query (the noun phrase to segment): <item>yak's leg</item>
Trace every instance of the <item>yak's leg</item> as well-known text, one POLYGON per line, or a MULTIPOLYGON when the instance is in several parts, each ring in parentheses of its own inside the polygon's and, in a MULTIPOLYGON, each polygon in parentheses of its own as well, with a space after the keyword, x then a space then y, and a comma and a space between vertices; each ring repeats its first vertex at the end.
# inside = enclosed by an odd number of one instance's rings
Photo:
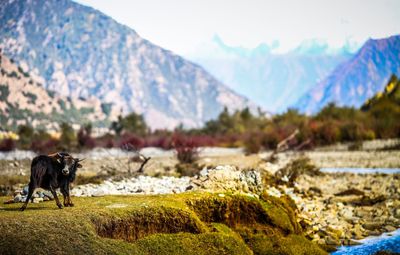
POLYGON ((50 187, 50 190, 53 195, 57 205, 59 208, 60 209, 62 209, 62 206, 60 202, 56 192, 54 188, 52 187, 50 187))
POLYGON ((73 207, 74 205, 71 200, 70 194, 70 190, 69 183, 67 183, 65 191, 66 191, 67 195, 68 203, 70 207, 73 207))
POLYGON ((69 204, 68 195, 65 189, 65 187, 61 187, 60 190, 63 196, 64 201, 63 203, 66 208, 69 204))
POLYGON ((68 196, 69 206, 72 207, 74 206, 74 204, 71 199, 69 192, 68 191, 68 196))
POLYGON ((32 179, 29 184, 28 190, 28 194, 26 200, 23 205, 20 209, 20 211, 24 211, 26 208, 29 201, 30 200, 35 189, 35 185, 32 181, 32 179))

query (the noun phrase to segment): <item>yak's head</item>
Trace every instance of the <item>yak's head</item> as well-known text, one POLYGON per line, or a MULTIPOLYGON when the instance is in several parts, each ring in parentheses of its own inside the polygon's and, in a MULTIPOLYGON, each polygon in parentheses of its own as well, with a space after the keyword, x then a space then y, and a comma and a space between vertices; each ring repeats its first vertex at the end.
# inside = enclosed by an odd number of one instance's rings
POLYGON ((57 154, 57 160, 63 167, 61 171, 63 175, 67 176, 68 175, 75 176, 75 171, 76 173, 77 168, 81 168, 82 166, 79 162, 83 161, 85 159, 74 158, 69 154, 68 153, 60 152, 58 153, 57 154))

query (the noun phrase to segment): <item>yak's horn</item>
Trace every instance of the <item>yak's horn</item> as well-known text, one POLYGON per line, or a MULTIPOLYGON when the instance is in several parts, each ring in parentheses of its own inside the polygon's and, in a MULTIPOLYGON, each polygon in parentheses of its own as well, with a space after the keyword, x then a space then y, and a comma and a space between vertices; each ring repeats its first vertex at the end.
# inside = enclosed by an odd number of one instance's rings
POLYGON ((87 158, 79 159, 79 157, 77 162, 80 162, 85 160, 87 158))

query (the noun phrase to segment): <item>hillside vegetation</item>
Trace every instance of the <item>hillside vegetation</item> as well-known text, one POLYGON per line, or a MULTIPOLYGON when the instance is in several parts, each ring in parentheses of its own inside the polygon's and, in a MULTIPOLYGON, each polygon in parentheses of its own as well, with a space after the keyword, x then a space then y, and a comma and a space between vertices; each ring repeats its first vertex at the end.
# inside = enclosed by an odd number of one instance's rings
POLYGON ((7 58, 0 53, 0 123, 3 129, 7 127, 12 130, 16 130, 21 125, 28 125, 38 129, 54 130, 58 128, 58 123, 65 122, 80 125, 89 122, 96 126, 108 126, 116 117, 115 110, 111 105, 103 104, 97 99, 93 98, 89 100, 59 96, 56 92, 44 89, 43 79, 35 76, 25 71, 21 67, 16 65, 13 60, 7 58))

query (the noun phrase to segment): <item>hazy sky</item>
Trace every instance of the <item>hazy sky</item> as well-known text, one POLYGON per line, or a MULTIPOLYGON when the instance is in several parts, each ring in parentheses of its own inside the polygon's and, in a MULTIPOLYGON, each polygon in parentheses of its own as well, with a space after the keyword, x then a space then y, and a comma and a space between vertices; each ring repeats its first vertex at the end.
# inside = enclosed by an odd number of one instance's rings
POLYGON ((276 39, 280 42, 281 50, 291 49, 304 40, 314 38, 326 40, 331 46, 341 46, 346 40, 355 43, 361 43, 370 37, 378 38, 400 33, 400 0, 274 0, 139 0, 80 0, 76 2, 95 8, 105 13, 118 21, 134 29, 143 37, 163 47, 183 55, 193 52, 199 44, 209 41, 217 33, 228 45, 252 48, 263 42, 270 43, 276 39))

